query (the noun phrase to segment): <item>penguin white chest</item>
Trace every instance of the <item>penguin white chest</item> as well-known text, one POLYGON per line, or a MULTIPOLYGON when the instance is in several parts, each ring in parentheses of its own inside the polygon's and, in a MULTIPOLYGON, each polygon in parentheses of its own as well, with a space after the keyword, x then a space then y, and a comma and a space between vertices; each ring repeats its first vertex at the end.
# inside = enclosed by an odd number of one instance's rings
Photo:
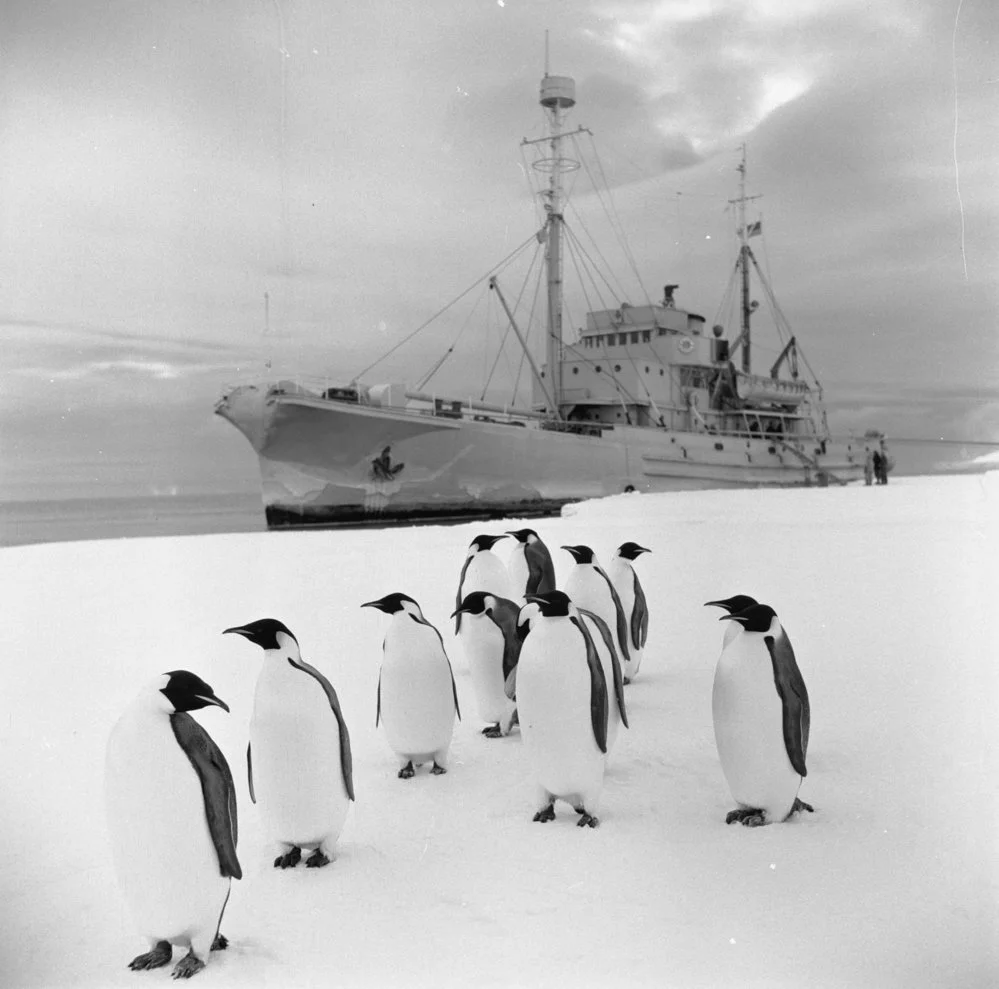
POLYGON ((586 565, 576 565, 570 574, 565 586, 565 592, 577 607, 594 612, 604 620, 612 631, 616 630, 617 615, 615 606, 607 582, 593 567, 586 565))
POLYGON ((582 799, 591 813, 595 812, 603 781, 604 757, 595 740, 591 720, 591 682, 582 635, 569 619, 538 622, 525 641, 518 665, 517 701, 523 744, 536 781, 548 793, 572 801, 582 799))
POLYGON ((456 713, 451 669, 436 631, 432 627, 413 621, 408 615, 394 618, 386 636, 380 680, 380 714, 390 746, 396 754, 418 761, 426 761, 450 745, 456 713))
POLYGON ((611 563, 607 570, 608 576, 619 596, 626 619, 630 620, 635 604, 635 574, 631 567, 618 558, 611 563))
POLYGON ((250 725, 250 737, 254 791, 268 839, 303 847, 338 838, 346 819, 349 803, 341 767, 339 726, 322 685, 307 673, 297 669, 283 659, 267 659, 258 679, 250 725))
POLYGON ((714 730, 721 766, 733 797, 742 807, 764 810, 770 820, 783 820, 791 810, 801 782, 788 757, 783 734, 783 707, 775 685, 772 662, 762 636, 743 632, 735 636, 723 649, 716 668, 712 700, 714 730))
POLYGON ((192 764, 176 740, 167 714, 127 710, 113 729, 108 743, 105 771, 105 798, 107 823, 118 882, 139 932, 146 938, 184 943, 192 937, 213 937, 230 888, 231 878, 222 876, 216 851, 209 831, 200 780, 192 764))
POLYGON ((461 588, 462 596, 474 591, 483 591, 505 598, 510 598, 510 575, 505 565, 496 555, 489 551, 480 551, 473 556, 469 563, 461 588))
POLYGON ((506 696, 503 672, 503 657, 505 645, 503 634, 493 621, 486 615, 465 615, 459 637, 466 656, 480 719, 489 722, 500 722, 508 717, 513 704, 506 696))

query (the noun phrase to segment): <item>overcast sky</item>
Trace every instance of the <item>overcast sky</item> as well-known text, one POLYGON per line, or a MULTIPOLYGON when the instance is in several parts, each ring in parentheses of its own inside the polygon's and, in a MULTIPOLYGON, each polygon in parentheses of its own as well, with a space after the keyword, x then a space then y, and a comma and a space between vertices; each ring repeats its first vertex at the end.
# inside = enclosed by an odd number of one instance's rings
MULTIPOLYGON (((340 3, 320 0, 7 0, 0 9, 0 457, 0 498, 236 489, 255 483, 255 458, 242 436, 211 412, 226 382, 299 368, 348 380, 478 278, 537 228, 539 215, 524 176, 521 139, 542 134, 537 98, 548 28, 552 72, 575 77, 578 103, 568 123, 592 129, 621 224, 650 295, 679 282, 678 302, 714 320, 733 258, 726 199, 735 195, 740 144, 748 146, 750 183, 767 237, 753 244, 828 398, 835 433, 876 425, 896 436, 999 440, 999 5, 992 0, 697 0, 669 2, 486 0, 340 3)), ((426 371, 457 330, 453 319, 371 373, 369 383, 426 371)), ((482 371, 482 356, 456 360, 451 380, 482 371)))

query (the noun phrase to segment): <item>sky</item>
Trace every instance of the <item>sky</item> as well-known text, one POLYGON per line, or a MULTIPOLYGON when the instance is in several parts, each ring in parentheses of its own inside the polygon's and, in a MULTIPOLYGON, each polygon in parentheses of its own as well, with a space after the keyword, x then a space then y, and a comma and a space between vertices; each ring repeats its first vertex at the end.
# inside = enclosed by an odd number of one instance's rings
MULTIPOLYGON (((256 484, 255 456, 245 440, 211 411, 226 386, 274 372, 350 380, 532 236, 542 221, 526 176, 521 139, 544 133, 537 101, 548 29, 550 72, 575 78, 577 102, 567 124, 592 130, 611 204, 646 292, 657 298, 664 282, 680 283, 677 301, 713 321, 733 264, 733 218, 725 203, 737 194, 739 147, 746 144, 753 215, 763 220, 765 237, 752 244, 825 392, 834 433, 881 427, 889 436, 999 441, 999 58, 999 8, 986 0, 934 4, 904 0, 692 0, 688 2, 528 2, 524 0, 343 4, 282 0, 155 3, 142 0, 7 0, 0 13, 0 499, 232 491, 256 484)), ((474 344, 473 317, 451 314, 362 378, 368 383, 418 378, 457 335, 474 344)), ((441 388, 480 377, 492 358, 474 345, 440 372, 441 388)), ((580 184, 571 209, 598 204, 580 184)))

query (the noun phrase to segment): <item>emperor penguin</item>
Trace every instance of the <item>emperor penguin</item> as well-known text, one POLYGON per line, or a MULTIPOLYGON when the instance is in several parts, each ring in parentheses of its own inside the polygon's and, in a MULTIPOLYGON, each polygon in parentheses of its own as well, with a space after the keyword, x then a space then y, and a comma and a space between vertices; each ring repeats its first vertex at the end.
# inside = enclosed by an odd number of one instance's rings
POLYGON ((569 803, 579 815, 578 826, 595 827, 603 785, 607 747, 608 691, 603 671, 592 637, 566 594, 558 590, 528 597, 539 609, 526 617, 530 630, 522 647, 517 670, 517 704, 523 742, 535 784, 537 811, 532 820, 543 823, 554 820, 556 798, 569 803))
MULTIPOLYGON (((729 598, 710 601, 705 603, 705 606, 714 606, 723 608, 727 614, 734 614, 758 603, 754 598, 743 594, 738 594, 729 598)), ((742 627, 737 622, 726 626, 722 648, 726 647, 732 639, 742 632, 742 627)))
POLYGON ((534 530, 527 528, 507 532, 518 540, 507 563, 510 580, 510 597, 518 603, 524 603, 529 595, 545 593, 556 588, 554 566, 548 548, 534 530))
POLYGON ((447 761, 456 717, 461 718, 452 669, 439 632, 424 616, 418 603, 407 595, 395 592, 361 606, 375 608, 389 615, 391 619, 383 644, 383 659, 378 681, 376 725, 383 722, 389 744, 400 760, 399 778, 407 779, 414 776, 416 767, 432 761, 431 774, 439 775, 447 772, 447 761))
POLYGON ((625 682, 629 682, 637 676, 643 659, 648 630, 648 610, 646 597, 641 582, 633 565, 640 555, 652 551, 632 541, 628 541, 620 545, 607 569, 608 576, 620 599, 628 631, 630 658, 624 669, 625 682))
POLYGON ((302 849, 313 849, 305 864, 310 868, 326 867, 333 857, 335 845, 343 829, 354 794, 350 737, 337 694, 327 677, 302 659, 297 637, 281 622, 270 617, 224 630, 224 634, 239 634, 264 650, 264 662, 256 684, 247 755, 247 766, 250 797, 259 806, 266 839, 284 849, 274 860, 274 868, 293 868, 301 861, 302 849))
POLYGON ((624 683, 630 682, 630 671, 634 668, 630 648, 630 636, 622 602, 610 578, 600 565, 592 549, 586 545, 562 546, 573 557, 575 564, 565 583, 565 592, 577 607, 592 612, 601 618, 613 632, 624 683))
POLYGON ((464 597, 453 617, 464 618, 458 635, 467 658, 479 714, 482 720, 491 723, 481 731, 486 737, 493 738, 509 735, 516 718, 516 708, 514 687, 516 667, 523 641, 518 634, 518 619, 520 608, 512 601, 484 591, 473 591, 464 597))
POLYGON ((225 757, 206 730, 188 713, 211 705, 230 710, 207 683, 187 670, 174 670, 153 680, 125 709, 110 733, 106 749, 105 796, 107 823, 117 879, 138 931, 149 941, 150 950, 129 962, 133 971, 164 966, 171 960, 173 945, 186 946, 189 952, 173 968, 173 978, 188 978, 204 968, 209 951, 228 947, 219 929, 233 879, 243 876, 237 857, 237 814, 235 786, 225 757))
POLYGON ((474 591, 483 591, 505 599, 510 599, 510 579, 506 564, 492 551, 494 544, 507 537, 507 533, 497 535, 482 534, 476 537, 470 543, 460 576, 456 597, 455 626, 455 635, 460 633, 463 613, 461 609, 465 596, 474 591))
POLYGON ((714 732, 722 769, 738 808, 727 814, 726 823, 740 822, 748 826, 758 826, 788 819, 794 812, 814 809, 796 797, 807 771, 805 762, 810 728, 810 709, 807 691, 789 641, 772 607, 755 603, 738 612, 721 616, 738 627, 737 634, 723 647, 715 672, 712 702, 714 732))

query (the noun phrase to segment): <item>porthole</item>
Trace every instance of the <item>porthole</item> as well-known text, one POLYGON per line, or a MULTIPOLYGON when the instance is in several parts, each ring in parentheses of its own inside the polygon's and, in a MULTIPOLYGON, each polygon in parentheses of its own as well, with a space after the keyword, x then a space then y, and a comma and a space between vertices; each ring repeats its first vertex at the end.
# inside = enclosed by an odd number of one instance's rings
POLYGON ((572 370, 573 374, 578 374, 580 369, 576 366, 574 366, 572 370))
POLYGON ((614 366, 614 371, 616 372, 620 372, 621 370, 621 365, 617 364, 615 365, 614 366))
POLYGON ((601 366, 599 365, 595 365, 594 369, 595 373, 600 373, 601 371, 601 366))

